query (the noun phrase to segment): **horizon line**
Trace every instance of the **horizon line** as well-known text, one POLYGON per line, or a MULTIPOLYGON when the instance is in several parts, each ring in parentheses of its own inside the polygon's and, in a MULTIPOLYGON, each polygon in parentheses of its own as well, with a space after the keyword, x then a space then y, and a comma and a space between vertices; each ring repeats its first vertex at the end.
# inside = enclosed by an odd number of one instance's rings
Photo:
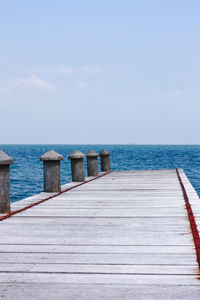
POLYGON ((191 145, 200 146, 200 143, 188 143, 190 144, 184 143, 149 143, 2 143, 0 146, 11 145, 59 145, 57 146, 62 145, 97 145, 95 146, 102 145, 106 145, 110 146, 117 145, 127 145, 134 146, 151 145, 170 145, 174 145, 178 146, 185 145, 191 145))

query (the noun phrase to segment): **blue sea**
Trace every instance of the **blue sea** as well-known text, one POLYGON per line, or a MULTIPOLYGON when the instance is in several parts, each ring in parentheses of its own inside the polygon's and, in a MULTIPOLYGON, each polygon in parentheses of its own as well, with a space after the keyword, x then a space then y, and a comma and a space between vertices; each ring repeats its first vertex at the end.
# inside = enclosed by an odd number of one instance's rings
POLYGON ((86 154, 91 149, 99 152, 104 148, 110 151, 111 155, 111 166, 112 170, 151 169, 160 169, 183 168, 198 194, 200 195, 200 145, 0 145, 0 148, 14 158, 15 164, 11 166, 11 201, 16 201, 43 191, 43 165, 40 161, 40 156, 49 150, 54 150, 63 155, 65 159, 61 164, 61 179, 63 184, 71 181, 71 175, 70 162, 67 158, 70 153, 75 150, 79 150, 86 154))

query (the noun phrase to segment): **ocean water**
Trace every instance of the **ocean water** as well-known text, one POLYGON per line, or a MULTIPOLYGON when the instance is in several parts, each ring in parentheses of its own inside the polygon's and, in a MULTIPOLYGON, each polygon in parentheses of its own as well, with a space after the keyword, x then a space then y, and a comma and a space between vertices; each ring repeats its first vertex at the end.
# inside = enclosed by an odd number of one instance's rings
POLYGON ((49 150, 54 150, 63 155, 65 159, 61 163, 61 179, 63 184, 71 181, 71 176, 70 161, 66 158, 73 150, 79 150, 86 154, 91 149, 99 152, 104 148, 110 151, 111 155, 111 166, 112 170, 151 169, 160 169, 183 168, 198 194, 200 195, 200 145, 117 145, 0 145, 0 148, 14 158, 15 164, 11 166, 11 201, 16 201, 43 191, 43 165, 40 161, 40 156, 49 150))

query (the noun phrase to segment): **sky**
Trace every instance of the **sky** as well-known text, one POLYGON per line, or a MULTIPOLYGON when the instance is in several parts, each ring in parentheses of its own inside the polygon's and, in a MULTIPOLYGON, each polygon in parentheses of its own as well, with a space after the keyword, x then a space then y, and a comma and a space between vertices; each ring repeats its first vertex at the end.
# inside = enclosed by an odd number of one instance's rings
POLYGON ((144 144, 200 144, 200 20, 199 16, 200 0, 91 0, 5 0, 0 0, 0 144, 127 144, 131 143, 144 144))

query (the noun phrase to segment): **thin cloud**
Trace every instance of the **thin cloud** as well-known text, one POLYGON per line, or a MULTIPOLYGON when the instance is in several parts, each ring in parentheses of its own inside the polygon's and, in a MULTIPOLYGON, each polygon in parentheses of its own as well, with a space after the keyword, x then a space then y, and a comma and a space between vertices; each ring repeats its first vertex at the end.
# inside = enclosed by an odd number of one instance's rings
POLYGON ((8 81, 4 86, 0 86, 0 92, 4 94, 11 94, 14 89, 19 88, 25 87, 28 88, 33 88, 38 90, 51 91, 55 90, 55 85, 51 83, 46 80, 40 78, 35 75, 30 76, 32 77, 24 78, 17 78, 13 80, 8 81))
POLYGON ((74 71, 72 67, 69 67, 62 65, 58 67, 55 67, 54 69, 55 73, 70 74, 72 74, 74 71))
POLYGON ((158 91, 156 90, 152 93, 156 96, 160 96, 162 94, 158 91))
POLYGON ((35 75, 30 76, 32 77, 24 78, 17 78, 9 83, 11 88, 24 86, 29 87, 30 87, 42 90, 53 90, 55 89, 55 85, 51 83, 46 80, 40 78, 35 75))
POLYGON ((0 63, 6 63, 10 62, 9 58, 5 56, 1 56, 0 54, 0 63))
POLYGON ((96 74, 101 72, 105 69, 101 66, 99 65, 87 66, 89 65, 85 65, 78 67, 78 69, 80 72, 92 74, 96 74))
POLYGON ((63 65, 59 65, 59 66, 40 67, 37 67, 25 69, 26 72, 32 72, 43 73, 60 74, 70 74, 74 73, 74 69, 71 67, 63 65))
POLYGON ((174 96, 175 95, 178 96, 188 93, 186 91, 177 90, 173 91, 174 96))
POLYGON ((98 65, 88 65, 72 66, 68 66, 63 64, 63 65, 54 66, 42 67, 37 67, 25 69, 26 72, 46 73, 57 74, 64 74, 68 75, 81 74, 95 74, 103 72, 106 69, 102 66, 98 65))
POLYGON ((177 90, 165 91, 161 91, 155 90, 153 93, 153 95, 158 96, 177 96, 192 95, 199 95, 200 93, 200 91, 196 90, 183 90, 175 89, 177 90))
POLYGON ((87 87, 87 83, 82 81, 80 81, 76 83, 76 87, 80 89, 85 89, 87 87))

